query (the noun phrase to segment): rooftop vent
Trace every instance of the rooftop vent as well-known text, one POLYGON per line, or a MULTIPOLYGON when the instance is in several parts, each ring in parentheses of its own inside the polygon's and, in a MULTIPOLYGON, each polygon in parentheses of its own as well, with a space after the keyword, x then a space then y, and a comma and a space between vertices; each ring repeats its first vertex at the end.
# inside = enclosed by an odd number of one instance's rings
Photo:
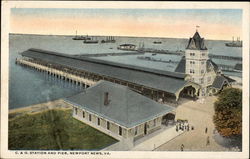
POLYGON ((104 104, 105 106, 109 105, 110 102, 109 97, 109 93, 107 92, 105 92, 104 97, 104 104))

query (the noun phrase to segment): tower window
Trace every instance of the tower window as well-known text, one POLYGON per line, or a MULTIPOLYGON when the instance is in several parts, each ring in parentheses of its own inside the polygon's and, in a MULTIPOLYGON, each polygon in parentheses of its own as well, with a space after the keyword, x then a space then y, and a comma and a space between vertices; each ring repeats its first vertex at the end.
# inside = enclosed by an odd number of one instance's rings
POLYGON ((195 56, 195 53, 190 53, 190 56, 195 56))
POLYGON ((200 80, 201 85, 202 84, 204 83, 204 79, 202 77, 200 80))
POLYGON ((191 68, 190 73, 194 73, 196 72, 192 69, 191 68))
POLYGON ((202 53, 202 56, 205 56, 205 53, 202 53))
POLYGON ((195 64, 195 61, 190 61, 190 64, 195 64))

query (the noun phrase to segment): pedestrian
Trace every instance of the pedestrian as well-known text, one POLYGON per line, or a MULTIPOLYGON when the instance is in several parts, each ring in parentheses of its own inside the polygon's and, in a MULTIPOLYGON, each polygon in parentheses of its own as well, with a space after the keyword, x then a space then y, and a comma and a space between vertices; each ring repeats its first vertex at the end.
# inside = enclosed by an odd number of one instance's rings
POLYGON ((208 129, 206 126, 205 131, 206 134, 208 130, 208 129))
POLYGON ((176 132, 178 132, 178 125, 176 125, 176 132))
POLYGON ((187 126, 187 131, 189 131, 189 123, 187 126))
POLYGON ((182 143, 181 147, 181 151, 185 150, 184 149, 184 145, 182 143))
POLYGON ((210 140, 208 135, 207 140, 206 146, 210 144, 210 140))
POLYGON ((194 130, 194 126, 193 127, 192 125, 191 130, 194 130))

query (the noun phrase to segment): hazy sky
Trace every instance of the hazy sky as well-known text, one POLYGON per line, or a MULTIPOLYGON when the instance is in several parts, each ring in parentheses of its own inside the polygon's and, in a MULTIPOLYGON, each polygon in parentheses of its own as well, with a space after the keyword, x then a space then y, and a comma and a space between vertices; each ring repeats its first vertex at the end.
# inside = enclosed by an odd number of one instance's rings
POLYGON ((93 9, 76 9, 30 8, 13 8, 11 11, 11 19, 10 24, 12 33, 44 34, 69 35, 75 35, 77 29, 78 34, 89 35, 103 35, 126 36, 158 37, 188 38, 194 34, 197 25, 200 25, 199 31, 204 38, 209 39, 222 39, 231 40, 233 37, 242 36, 242 10, 238 9, 93 9))

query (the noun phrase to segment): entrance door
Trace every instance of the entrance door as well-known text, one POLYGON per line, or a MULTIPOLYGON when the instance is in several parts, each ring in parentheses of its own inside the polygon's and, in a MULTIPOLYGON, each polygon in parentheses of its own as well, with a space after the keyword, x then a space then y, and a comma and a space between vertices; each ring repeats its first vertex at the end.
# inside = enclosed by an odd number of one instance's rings
POLYGON ((147 132, 147 123, 145 123, 144 126, 144 133, 146 136, 147 132))

